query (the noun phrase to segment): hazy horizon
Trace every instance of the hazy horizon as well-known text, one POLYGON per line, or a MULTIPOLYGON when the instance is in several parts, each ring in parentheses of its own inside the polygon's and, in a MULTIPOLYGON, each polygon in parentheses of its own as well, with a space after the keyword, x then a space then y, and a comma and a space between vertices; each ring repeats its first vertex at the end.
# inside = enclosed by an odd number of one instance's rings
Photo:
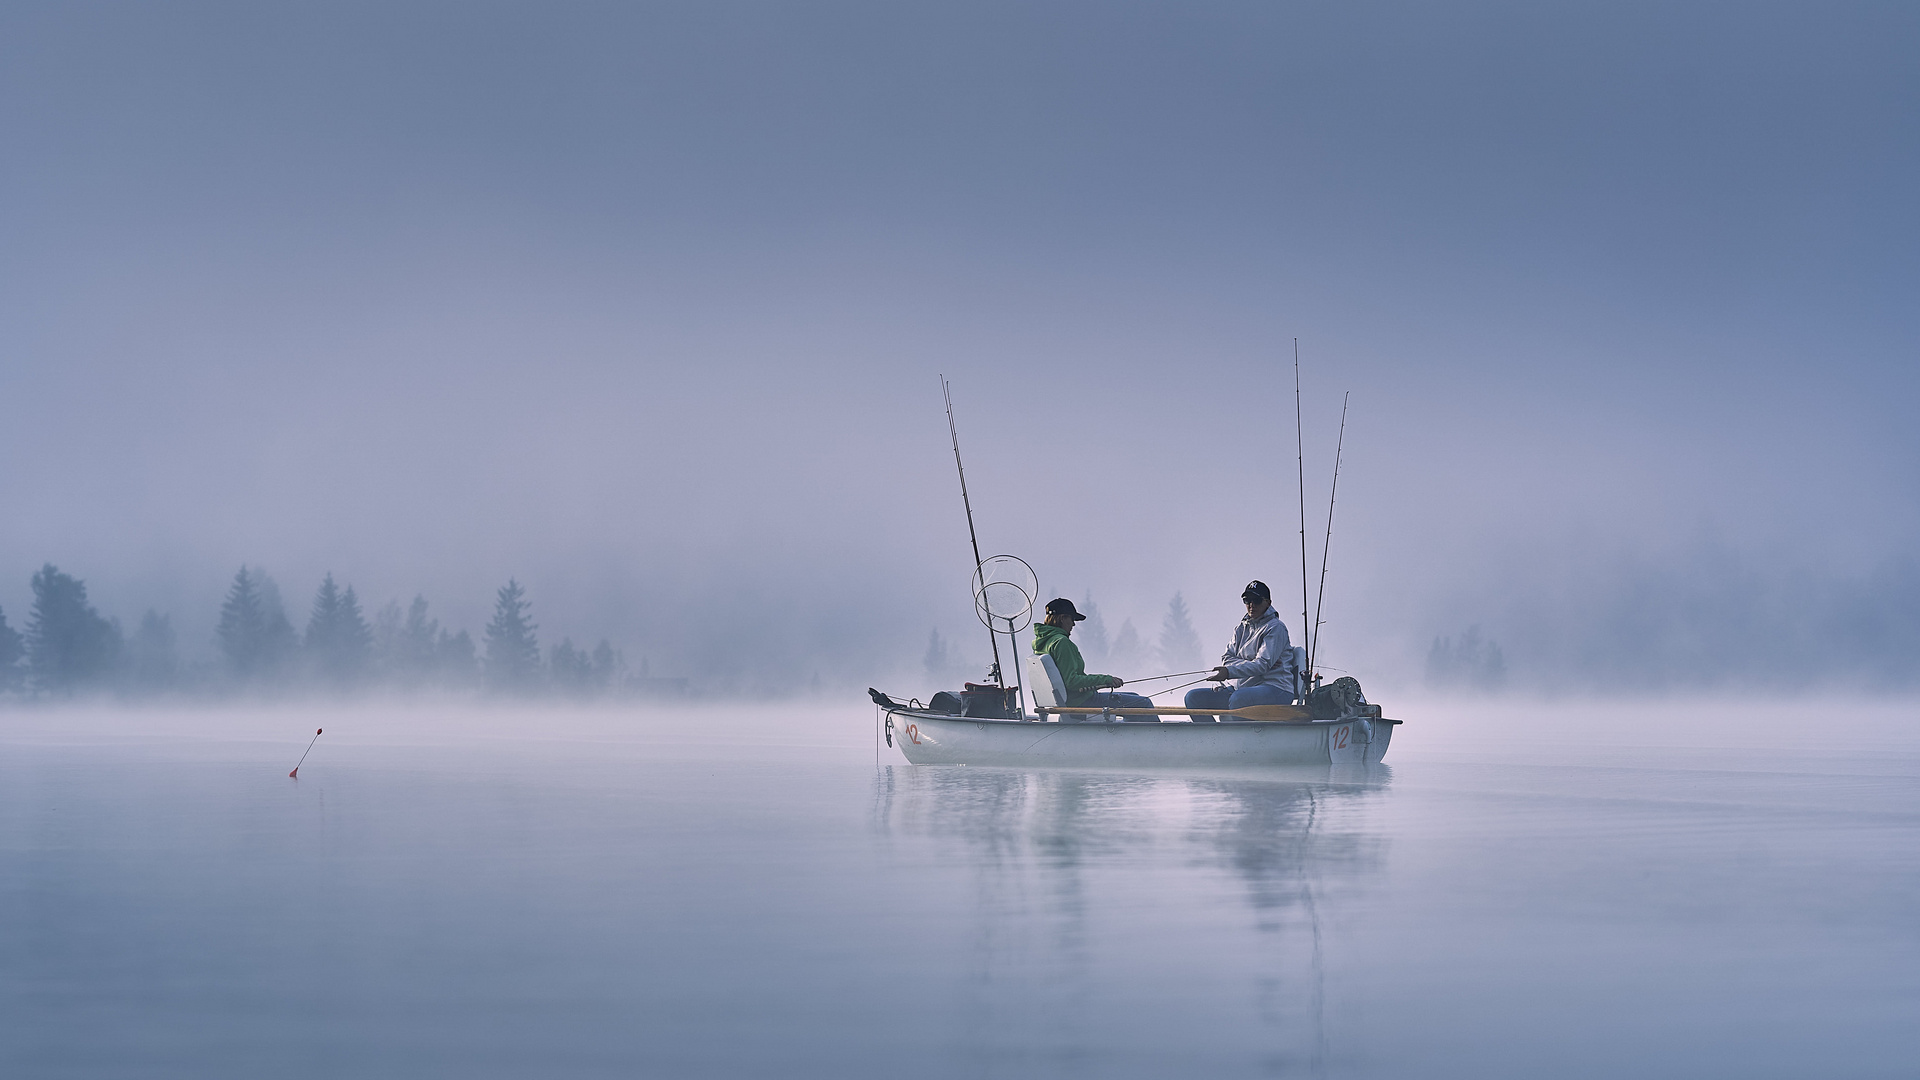
POLYGON ((1086 597, 1151 639, 1177 591, 1209 651, 1226 641, 1246 579, 1267 579, 1298 638, 1292 342, 1300 340, 1311 574, 1316 577, 1341 393, 1352 392, 1326 595, 1325 661, 1387 683, 1417 684, 1432 640, 1480 627, 1523 692, 1914 687, 1920 634, 1920 446, 1908 417, 1916 391, 1920 13, 1885 5, 1454 7, 748 4, 470 8, 424 4, 265 11, 242 5, 11 5, 0 21, 0 396, 0 611, 22 628, 44 562, 86 581, 92 604, 130 631, 148 608, 171 615, 185 658, 212 663, 219 602, 241 564, 269 571, 299 629, 323 573, 354 586, 367 612, 423 594, 444 624, 478 636, 509 577, 527 586, 543 644, 609 642, 659 675, 855 685, 915 671, 931 630, 983 658, 966 584, 972 566, 937 376, 950 377, 982 550, 1026 557, 1048 596, 1086 597))

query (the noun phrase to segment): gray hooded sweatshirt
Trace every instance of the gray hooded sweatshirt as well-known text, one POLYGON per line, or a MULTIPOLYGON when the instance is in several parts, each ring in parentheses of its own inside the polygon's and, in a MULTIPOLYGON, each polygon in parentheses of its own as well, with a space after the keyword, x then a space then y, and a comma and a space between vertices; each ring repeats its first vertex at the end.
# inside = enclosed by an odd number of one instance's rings
POLYGON ((1291 695, 1295 692, 1294 657, 1286 627, 1270 604, 1261 615, 1244 617, 1236 626, 1233 643, 1222 656, 1221 663, 1240 688, 1258 685, 1271 685, 1291 695))

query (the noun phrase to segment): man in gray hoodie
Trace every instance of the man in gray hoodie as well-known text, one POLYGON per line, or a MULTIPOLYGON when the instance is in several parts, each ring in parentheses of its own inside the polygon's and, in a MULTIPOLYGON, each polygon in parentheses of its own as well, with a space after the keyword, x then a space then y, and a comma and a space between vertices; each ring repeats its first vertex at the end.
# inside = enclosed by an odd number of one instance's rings
MULTIPOLYGON (((1233 642, 1209 679, 1223 683, 1236 679, 1236 685, 1200 688, 1187 692, 1184 705, 1190 709, 1236 709, 1254 705, 1291 704, 1295 699, 1295 660, 1287 629, 1272 607, 1269 587, 1257 579, 1244 588, 1242 598, 1247 614, 1236 627, 1233 642)), ((1215 722, 1217 717, 1210 715, 1195 715, 1194 722, 1215 722)))

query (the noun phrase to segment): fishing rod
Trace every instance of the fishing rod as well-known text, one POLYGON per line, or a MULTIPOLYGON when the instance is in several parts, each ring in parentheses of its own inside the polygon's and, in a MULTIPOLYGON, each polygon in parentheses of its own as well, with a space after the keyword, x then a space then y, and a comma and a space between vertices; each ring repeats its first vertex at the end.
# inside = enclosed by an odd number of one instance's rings
POLYGON ((1307 547, 1305 530, 1304 493, 1304 457, 1301 412, 1301 399, 1298 338, 1294 337, 1294 369, 1296 388, 1296 422, 1297 468, 1299 499, 1301 564, 1302 568, 1302 612, 1301 629, 1309 660, 1306 682, 1310 687, 1311 679, 1312 636, 1308 624, 1308 592, 1307 547))
POLYGON ((1132 678, 1126 680, 1129 684, 1161 680, 1197 674, 1211 673, 1214 669, 1208 668, 1193 671, 1148 677, 1132 678))
POLYGON ((1208 674, 1200 678, 1157 691, 1156 694, 1171 694, 1190 686, 1209 681, 1214 678, 1213 670, 1209 669, 1208 674))
MULTIPOLYGON (((940 378, 942 385, 956 465, 969 529, 970 540, 976 561, 976 579, 983 578, 983 562, 977 540, 957 437, 957 427, 955 423, 949 385, 943 374, 940 378)), ((988 625, 993 661, 991 673, 997 687, 1004 687, 1000 656, 998 652, 996 632, 988 625)))
POLYGON ((303 765, 306 758, 317 741, 318 737, 323 733, 323 729, 316 729, 315 735, 292 771, 288 774, 290 778, 297 778, 298 769, 303 765))
POLYGON ((1323 543, 1323 562, 1318 593, 1315 604, 1313 635, 1308 657, 1308 672, 1316 670, 1317 652, 1321 630, 1325 580, 1327 574, 1331 532, 1344 439, 1344 427, 1350 393, 1343 393, 1343 405, 1336 451, 1336 459, 1330 493, 1326 533, 1323 543))

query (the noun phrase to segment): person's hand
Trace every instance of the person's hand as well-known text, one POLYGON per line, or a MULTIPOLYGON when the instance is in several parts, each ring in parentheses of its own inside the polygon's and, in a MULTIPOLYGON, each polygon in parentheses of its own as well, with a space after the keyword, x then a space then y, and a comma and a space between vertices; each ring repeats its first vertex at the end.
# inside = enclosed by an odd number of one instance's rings
POLYGON ((1229 678, 1227 668, 1223 666, 1215 667, 1213 674, 1206 677, 1207 681, 1212 681, 1223 682, 1229 678))
POLYGON ((1113 676, 1109 676, 1110 682, 1110 687, 1116 689, 1124 686, 1124 680, 1118 677, 1113 676))

